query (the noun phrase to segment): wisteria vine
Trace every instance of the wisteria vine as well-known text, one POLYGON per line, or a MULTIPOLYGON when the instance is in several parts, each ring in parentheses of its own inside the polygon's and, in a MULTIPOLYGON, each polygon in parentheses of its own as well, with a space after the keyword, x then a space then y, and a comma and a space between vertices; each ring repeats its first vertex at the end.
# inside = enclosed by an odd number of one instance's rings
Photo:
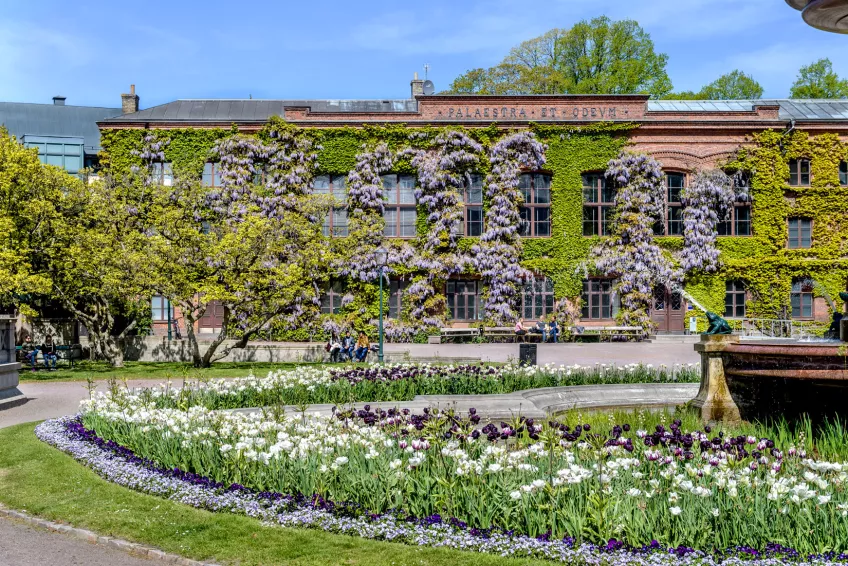
POLYGON ((500 141, 492 148, 490 159, 492 170, 486 181, 486 195, 491 200, 485 216, 485 230, 480 240, 472 249, 474 265, 488 285, 484 297, 484 310, 486 318, 499 325, 510 324, 517 319, 516 305, 522 285, 532 274, 520 264, 522 245, 519 233, 520 221, 520 207, 524 199, 519 189, 519 180, 522 169, 537 169, 544 165, 546 146, 537 140, 532 132, 519 132, 506 137, 500 141))
POLYGON ((683 190, 681 200, 683 207, 683 247, 679 257, 682 269, 686 272, 698 269, 713 273, 718 269, 719 251, 716 247, 717 225, 719 221, 726 219, 736 199, 731 178, 721 170, 698 171, 688 187, 683 190))
POLYGON ((628 326, 637 326, 647 330, 653 327, 650 311, 654 285, 675 286, 679 276, 654 240, 653 224, 663 217, 666 187, 661 166, 655 159, 646 155, 622 152, 618 157, 610 161, 605 174, 607 181, 616 187, 614 214, 611 238, 603 240, 592 249, 596 269, 607 276, 615 276, 614 291, 620 297, 621 305, 618 316, 621 323, 628 326))
POLYGON ((457 243, 463 232, 463 205, 461 193, 479 162, 484 147, 463 132, 449 129, 434 139, 431 147, 426 149, 409 149, 406 153, 412 157, 411 164, 418 170, 418 183, 415 190, 416 201, 427 209, 428 231, 414 265, 424 273, 415 279, 407 291, 407 296, 412 304, 411 317, 413 321, 421 321, 425 327, 441 325, 442 319, 439 314, 445 312, 435 288, 437 283, 461 272, 470 259, 466 255, 458 252, 457 243))

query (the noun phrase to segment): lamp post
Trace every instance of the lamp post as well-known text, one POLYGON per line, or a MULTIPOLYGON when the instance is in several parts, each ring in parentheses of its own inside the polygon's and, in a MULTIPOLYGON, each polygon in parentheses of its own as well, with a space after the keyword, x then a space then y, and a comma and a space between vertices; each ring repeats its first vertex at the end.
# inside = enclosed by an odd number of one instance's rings
POLYGON ((381 365, 384 360, 384 339, 383 316, 383 283, 384 269, 387 263, 388 253, 382 246, 375 251, 375 256, 379 274, 379 341, 378 360, 381 365))

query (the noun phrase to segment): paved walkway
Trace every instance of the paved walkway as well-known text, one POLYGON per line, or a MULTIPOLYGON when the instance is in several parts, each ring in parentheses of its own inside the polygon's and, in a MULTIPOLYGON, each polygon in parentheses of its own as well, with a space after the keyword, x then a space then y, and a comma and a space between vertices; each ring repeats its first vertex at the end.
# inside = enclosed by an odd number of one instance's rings
MULTIPOLYGON (((566 344, 540 344, 538 350, 538 363, 593 365, 597 363, 617 364, 640 363, 659 365, 697 363, 699 359, 691 344, 679 343, 659 344, 645 343, 581 344, 570 343, 566 344)), ((72 382, 22 382, 18 388, 30 399, 26 404, 0 411, 0 428, 17 424, 72 414, 77 411, 80 402, 89 396, 85 381, 72 382)), ((484 361, 505 362, 518 359, 518 344, 443 344, 439 345, 417 344, 391 344, 391 348, 409 350, 411 357, 439 357, 448 362, 451 357, 462 358, 478 358, 484 361)), ((152 380, 134 380, 129 382, 130 387, 152 386, 161 383, 162 379, 152 380)), ((98 390, 105 391, 107 386, 105 382, 97 382, 98 390)))
POLYGON ((26 525, 10 519, 0 518, 0 566, 150 566, 162 563, 129 555, 119 550, 106 546, 94 544, 65 535, 26 525))

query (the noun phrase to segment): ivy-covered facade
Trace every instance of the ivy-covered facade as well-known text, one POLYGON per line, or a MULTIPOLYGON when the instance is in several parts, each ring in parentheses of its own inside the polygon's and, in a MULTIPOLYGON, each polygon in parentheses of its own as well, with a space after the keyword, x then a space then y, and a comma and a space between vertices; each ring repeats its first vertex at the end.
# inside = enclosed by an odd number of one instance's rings
MULTIPOLYGON (((192 176, 215 188, 221 181, 214 147, 237 133, 264 139, 280 127, 297 127, 318 147, 313 190, 337 199, 322 222, 329 245, 340 259, 330 282, 323 282, 322 314, 313 327, 273 329, 272 338, 292 340, 320 339, 340 327, 369 328, 378 313, 377 271, 373 252, 381 243, 391 252, 387 290, 390 339, 420 339, 440 326, 507 325, 520 316, 527 322, 555 317, 583 326, 616 324, 623 316, 616 275, 598 268, 597 255, 616 237, 626 246, 629 232, 621 229, 620 183, 609 169, 623 151, 648 155, 663 193, 647 236, 676 277, 648 290, 646 315, 658 332, 683 332, 694 315, 701 331, 705 326, 704 308, 731 318, 794 319, 825 328, 834 310, 843 310, 837 296, 848 284, 848 106, 839 101, 657 102, 637 95, 536 97, 422 96, 400 101, 180 101, 101 121, 102 166, 117 172, 134 166, 146 135, 167 139, 161 182, 192 176), (733 186, 713 224, 697 223, 696 202, 701 203, 701 215, 709 216, 710 172, 724 171, 733 186), (697 247, 713 247, 718 253, 700 264, 697 247), (364 195, 378 182, 383 188, 380 203, 364 195)), ((153 298, 155 320, 167 318, 164 298, 153 298)), ((215 329, 213 309, 200 325, 215 329)))

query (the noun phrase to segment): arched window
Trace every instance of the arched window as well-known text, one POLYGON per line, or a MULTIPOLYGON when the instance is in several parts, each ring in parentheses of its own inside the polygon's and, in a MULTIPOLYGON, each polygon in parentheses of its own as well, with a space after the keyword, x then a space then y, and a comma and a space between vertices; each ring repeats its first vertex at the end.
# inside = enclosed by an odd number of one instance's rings
POLYGON ((411 175, 386 174, 381 176, 386 200, 384 215, 385 222, 384 235, 388 237, 411 238, 416 236, 416 203, 414 192, 416 178, 411 175))
POLYGON ((478 174, 472 174, 470 177, 470 182, 466 179, 465 185, 460 193, 462 201, 464 204, 464 225, 463 232, 465 236, 481 236, 483 232, 483 176, 478 174))
POLYGON ((615 188, 608 185, 604 173, 592 173, 582 174, 583 194, 583 236, 609 235, 611 227, 611 220, 614 207, 615 188))
POLYGON ((551 176, 543 173, 525 173, 520 176, 519 187, 524 198, 524 204, 520 210, 521 223, 520 228, 520 235, 524 237, 551 237, 551 190, 551 176))
POLYGON ((746 289, 743 282, 734 280, 726 281, 725 309, 724 314, 725 317, 744 318, 746 314, 746 289))
POLYGON ((340 175, 329 176, 328 175, 315 176, 313 184, 315 194, 324 195, 330 195, 334 197, 335 204, 328 212, 323 221, 322 230, 325 236, 336 237, 343 237, 348 235, 348 218, 346 205, 347 201, 347 197, 346 176, 340 175))
POLYGON ((668 172, 665 179, 666 191, 666 202, 665 204, 666 212, 663 219, 655 223, 653 232, 657 235, 664 235, 675 236, 682 235, 683 231, 683 208, 681 200, 682 191, 686 187, 687 177, 684 173, 668 172))
POLYGON ((813 306, 814 294, 812 281, 808 279, 795 279, 793 282, 790 299, 791 312, 792 318, 801 319, 813 319, 813 306))

